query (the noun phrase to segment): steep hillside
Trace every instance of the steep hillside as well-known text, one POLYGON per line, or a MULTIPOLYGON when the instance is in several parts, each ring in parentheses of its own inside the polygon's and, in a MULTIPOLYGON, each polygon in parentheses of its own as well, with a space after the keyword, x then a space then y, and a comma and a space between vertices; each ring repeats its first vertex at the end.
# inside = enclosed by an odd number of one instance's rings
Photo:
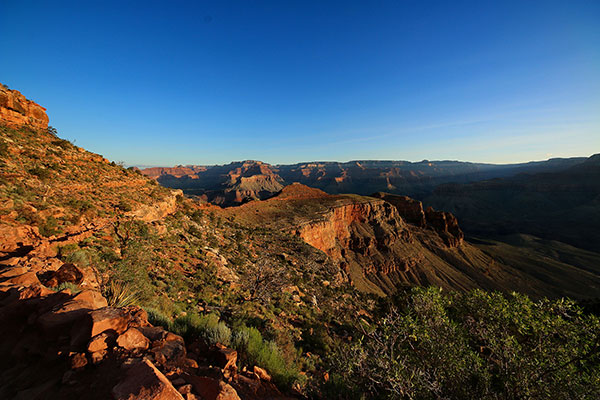
MULTIPOLYGON (((322 253, 287 233, 237 224, 220 217, 217 210, 183 198, 180 191, 167 189, 132 169, 125 169, 59 138, 53 129, 39 129, 26 125, 11 127, 0 125, 0 348, 1 360, 0 398, 142 398, 152 392, 176 398, 199 396, 210 399, 225 393, 232 398, 282 398, 281 389, 294 396, 305 390, 308 381, 322 380, 322 350, 346 335, 348 318, 372 306, 346 283, 336 267, 322 253), (102 323, 86 331, 90 320, 102 323)), ((242 171, 231 180, 244 178, 242 171)))

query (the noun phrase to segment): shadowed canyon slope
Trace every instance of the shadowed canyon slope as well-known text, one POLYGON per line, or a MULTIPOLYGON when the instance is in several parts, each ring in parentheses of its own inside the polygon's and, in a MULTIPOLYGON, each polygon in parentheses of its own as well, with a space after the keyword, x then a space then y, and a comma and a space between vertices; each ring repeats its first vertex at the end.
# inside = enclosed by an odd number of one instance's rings
POLYGON ((323 190, 329 194, 350 193, 365 195, 380 191, 417 197, 421 197, 431 192, 436 185, 449 182, 472 182, 491 178, 511 176, 521 172, 554 171, 581 163, 585 158, 569 158, 509 165, 499 165, 450 161, 424 161, 415 163, 404 161, 355 161, 343 163, 335 162, 317 162, 288 165, 272 165, 257 161, 246 161, 214 166, 181 166, 170 168, 148 168, 141 171, 167 187, 183 189, 187 194, 198 195, 209 201, 222 206, 236 205, 252 199, 263 199, 278 192, 281 186, 297 182, 323 190), (256 177, 250 180, 251 175, 256 177))
POLYGON ((282 230, 298 236, 307 243, 327 254, 359 289, 379 293, 392 293, 404 285, 433 285, 451 289, 463 289, 478 288, 522 291, 535 296, 565 294, 578 297, 594 296, 600 287, 600 272, 597 268, 590 271, 569 266, 571 278, 562 282, 554 276, 563 274, 565 270, 540 268, 536 276, 514 265, 496 260, 486 252, 465 241, 455 218, 449 213, 423 208, 421 203, 406 197, 379 193, 372 197, 352 195, 329 195, 319 190, 299 184, 294 184, 285 187, 278 195, 268 200, 252 202, 223 210, 224 214, 236 220, 282 230))
POLYGON ((600 253, 600 153, 574 166, 559 171, 533 174, 521 174, 508 178, 489 180, 468 184, 447 184, 438 186, 433 193, 424 199, 426 203, 454 213, 459 219, 464 229, 475 235, 494 236, 518 233, 531 234, 545 239, 562 241, 571 245, 600 253))

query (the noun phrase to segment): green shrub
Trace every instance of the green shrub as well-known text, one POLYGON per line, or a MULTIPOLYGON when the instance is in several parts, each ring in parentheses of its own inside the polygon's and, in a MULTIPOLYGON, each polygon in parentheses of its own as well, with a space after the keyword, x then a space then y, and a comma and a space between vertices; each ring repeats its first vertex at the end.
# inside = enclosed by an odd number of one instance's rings
POLYGON ((61 283, 57 286, 51 289, 56 292, 58 292, 67 289, 71 291, 71 293, 75 294, 80 293, 82 289, 77 285, 73 283, 69 282, 65 282, 61 283))
POLYGON ((213 344, 220 343, 226 345, 230 345, 231 339, 231 331, 224 322, 220 321, 218 316, 214 314, 199 315, 194 313, 189 313, 184 316, 176 318, 173 323, 173 330, 178 334, 187 338, 196 336, 204 339, 209 344, 213 344))
POLYGON ((58 133, 57 129, 52 126, 49 125, 47 129, 47 131, 50 135, 57 136, 58 134, 58 133))
POLYGON ((68 204, 75 209, 79 210, 82 213, 94 208, 94 206, 90 200, 76 199, 70 199, 67 204, 68 204))
POLYGON ((515 399, 559 399, 600 398, 600 322, 596 316, 586 315, 570 301, 533 301, 524 295, 493 293, 477 290, 470 292, 453 292, 444 296, 440 289, 426 289, 420 288, 400 297, 376 324, 355 326, 362 333, 351 345, 341 345, 330 359, 331 379, 323 389, 323 396, 330 398, 345 398, 350 393, 357 398, 411 398, 436 399, 440 398, 515 399))
POLYGON ((4 141, 0 141, 0 157, 6 157, 9 153, 9 148, 8 144, 4 141))
POLYGON ((88 251, 83 249, 77 249, 72 251, 69 255, 65 257, 65 261, 76 265, 80 267, 88 267, 91 263, 91 257, 88 251))
POLYGON ((39 226, 39 230, 40 234, 46 237, 49 237, 57 234, 61 232, 62 231, 58 225, 58 221, 53 216, 49 216, 43 224, 43 225, 39 226))
POLYGON ((66 260, 67 257, 73 253, 78 250, 80 250, 80 247, 75 243, 70 243, 59 247, 57 256, 63 260, 66 260))
POLYGON ((133 206, 132 206, 131 202, 128 201, 122 198, 117 206, 120 210, 125 212, 129 212, 133 210, 133 206))
POLYGON ((289 388, 292 384, 300 379, 299 368, 295 361, 290 362, 285 359, 281 351, 275 342, 264 340, 261 333, 255 328, 251 327, 242 326, 234 331, 231 342, 232 346, 241 353, 241 358, 245 360, 249 365, 257 365, 267 370, 278 385, 289 388))
POLYGON ((37 166, 28 170, 29 173, 36 176, 41 180, 44 181, 50 178, 51 174, 49 170, 45 168, 37 166))
POLYGON ((172 329, 172 320, 161 311, 155 308, 149 307, 144 308, 148 315, 148 321, 152 324, 156 326, 160 326, 168 330, 172 329))

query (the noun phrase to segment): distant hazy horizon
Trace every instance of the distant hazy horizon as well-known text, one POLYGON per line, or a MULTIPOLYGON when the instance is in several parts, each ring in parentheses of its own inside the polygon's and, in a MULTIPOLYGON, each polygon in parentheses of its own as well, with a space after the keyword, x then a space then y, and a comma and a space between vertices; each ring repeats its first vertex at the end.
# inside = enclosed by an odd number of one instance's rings
POLYGON ((600 151, 600 1, 462 2, 431 1, 333 2, 280 1, 184 2, 59 2, 3 2, 0 6, 0 51, 10 59, 0 64, 0 81, 47 108, 51 124, 66 138, 87 149, 129 165, 226 164, 234 160, 254 159, 274 164, 292 164, 309 160, 456 160, 502 164, 591 155, 600 151))
POLYGON ((123 162, 126 167, 136 167, 141 169, 146 168, 168 168, 177 167, 200 166, 218 166, 249 161, 258 161, 269 164, 274 166, 316 163, 337 163, 368 162, 372 161, 379 162, 405 162, 414 163, 429 162, 433 163, 448 162, 455 162, 479 164, 502 165, 512 165, 523 164, 533 162, 543 162, 552 159, 586 158, 588 158, 599 153, 594 153, 586 156, 558 157, 552 157, 548 159, 534 160, 528 160, 523 162, 497 163, 481 162, 465 160, 433 160, 427 159, 410 161, 412 160, 375 159, 349 160, 342 161, 338 160, 315 160, 286 163, 272 163, 262 160, 254 160, 248 159, 238 160, 234 160, 224 163, 208 164, 199 162, 183 164, 178 163, 170 165, 152 164, 128 164, 123 162))

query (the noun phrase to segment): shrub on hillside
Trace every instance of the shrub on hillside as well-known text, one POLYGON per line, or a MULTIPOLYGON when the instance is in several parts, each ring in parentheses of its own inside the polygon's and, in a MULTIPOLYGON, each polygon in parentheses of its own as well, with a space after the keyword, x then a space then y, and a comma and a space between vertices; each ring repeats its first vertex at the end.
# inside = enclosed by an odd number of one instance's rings
POLYGON ((396 302, 376 325, 361 325, 362 336, 350 345, 342 345, 331 360, 332 378, 324 388, 324 396, 332 398, 359 397, 387 398, 514 399, 518 398, 553 399, 598 398, 600 393, 600 323, 597 317, 585 314, 571 302, 564 300, 535 302, 523 295, 492 293, 478 290, 466 293, 455 292, 447 295, 436 289, 415 289, 396 302))
POLYGON ((286 360, 281 351, 275 342, 264 340, 261 333, 255 328, 251 327, 242 326, 235 330, 232 336, 232 346, 240 352, 240 358, 245 361, 248 365, 257 365, 264 368, 270 373, 277 384, 283 387, 291 387, 292 384, 300 380, 299 368, 294 359, 291 361, 286 360))
POLYGON ((44 181, 48 179, 51 175, 50 171, 48 169, 41 167, 37 166, 28 170, 29 173, 33 175, 38 177, 40 180, 44 181))
POLYGON ((42 236, 49 237, 57 234, 61 232, 62 231, 58 225, 58 220, 52 216, 49 216, 42 225, 39 226, 39 231, 42 236))
POLYGON ((8 155, 9 153, 9 147, 7 143, 6 142, 2 140, 1 142, 0 140, 0 157, 4 157, 8 155))
POLYGON ((214 314, 199 315, 195 313, 189 313, 175 319, 172 326, 174 331, 180 335, 188 338, 196 336, 203 338, 208 344, 213 344, 220 343, 225 345, 229 345, 231 341, 231 331, 224 322, 220 321, 218 316, 214 314))

